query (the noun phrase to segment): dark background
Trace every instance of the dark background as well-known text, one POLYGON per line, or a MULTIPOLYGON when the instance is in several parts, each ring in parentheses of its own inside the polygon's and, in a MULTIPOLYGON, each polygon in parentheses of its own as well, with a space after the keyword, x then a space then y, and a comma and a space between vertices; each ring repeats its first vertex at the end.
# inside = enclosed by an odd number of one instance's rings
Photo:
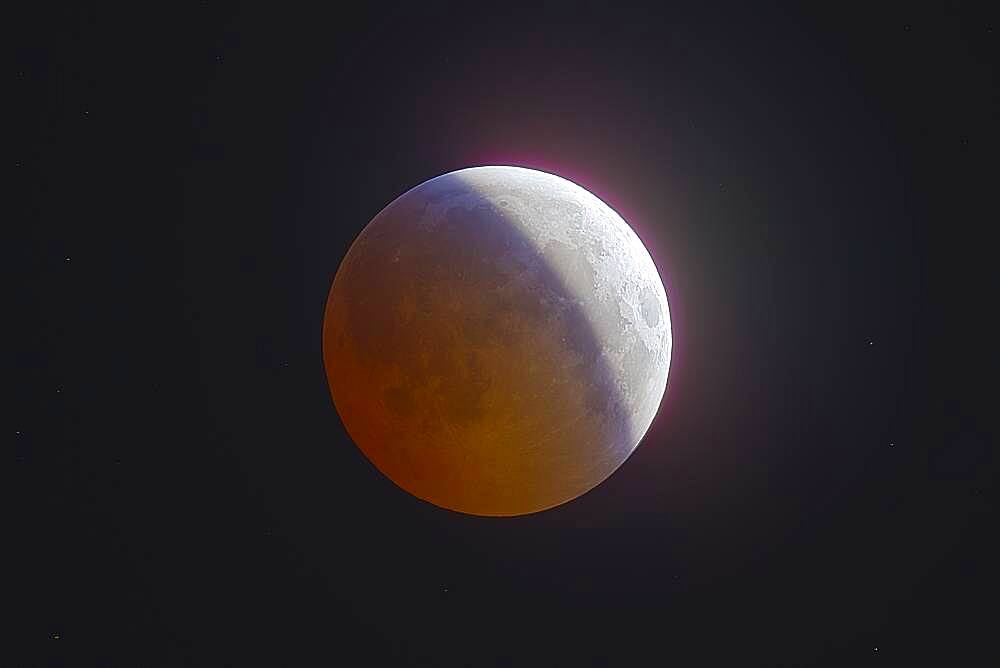
POLYGON ((201 4, 136 8, 47 5, 8 18, 17 40, 10 132, 14 139, 13 302, 6 325, 18 336, 11 357, 15 395, 7 421, 14 441, 13 629, 0 664, 25 666, 420 665, 980 665, 997 659, 994 415, 994 247, 986 243, 997 219, 995 19, 979 6, 944 3, 934 15, 901 4, 857 12, 709 5, 658 8, 424 2, 308 11, 201 4), (392 198, 429 177, 467 165, 520 164, 562 173, 607 200, 631 222, 657 262, 668 292, 675 329, 674 361, 664 402, 643 443, 614 476, 584 497, 539 515, 486 520, 441 510, 408 496, 379 474, 348 440, 328 394, 321 357, 320 326, 329 283, 354 236, 392 198))

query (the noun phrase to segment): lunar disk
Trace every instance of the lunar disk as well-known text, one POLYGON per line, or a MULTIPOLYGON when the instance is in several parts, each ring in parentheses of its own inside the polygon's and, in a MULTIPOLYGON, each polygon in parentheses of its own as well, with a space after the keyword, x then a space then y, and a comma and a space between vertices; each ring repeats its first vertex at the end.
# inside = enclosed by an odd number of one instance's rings
POLYGON ((650 255, 628 224, 599 198, 570 181, 548 173, 518 167, 492 166, 462 169, 429 180, 393 200, 364 228, 341 263, 328 296, 323 327, 324 362, 333 400, 348 433, 371 462, 402 489, 437 506, 474 515, 507 516, 536 512, 567 502, 601 483, 630 456, 654 418, 666 387, 672 342, 667 296, 650 255))

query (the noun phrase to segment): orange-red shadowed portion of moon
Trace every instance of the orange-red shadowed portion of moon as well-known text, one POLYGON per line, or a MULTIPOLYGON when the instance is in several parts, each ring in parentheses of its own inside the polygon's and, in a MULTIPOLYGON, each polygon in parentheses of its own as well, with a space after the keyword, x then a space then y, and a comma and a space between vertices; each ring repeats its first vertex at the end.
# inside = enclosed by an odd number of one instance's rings
POLYGON ((350 248, 335 277, 326 306, 323 336, 324 359, 332 397, 347 431, 370 461, 401 488, 437 506, 478 515, 506 516, 536 512, 564 503, 593 488, 617 469, 638 444, 657 411, 666 383, 672 341, 665 291, 647 251, 626 223, 599 199, 573 183, 547 173, 515 167, 482 167, 458 171, 432 179, 400 196, 373 219, 350 248))

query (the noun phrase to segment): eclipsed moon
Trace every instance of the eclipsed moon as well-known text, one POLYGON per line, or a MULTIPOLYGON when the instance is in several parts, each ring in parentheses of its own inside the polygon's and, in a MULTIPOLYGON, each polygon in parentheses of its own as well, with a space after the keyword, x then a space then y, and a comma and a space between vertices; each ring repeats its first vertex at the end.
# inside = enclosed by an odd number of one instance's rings
POLYGON ((348 251, 335 277, 326 306, 323 333, 324 361, 333 401, 349 435, 374 466, 408 493, 441 507, 474 515, 507 516, 532 513, 560 505, 590 490, 612 474, 633 452, 655 416, 666 387, 672 342, 667 296, 654 264, 638 236, 614 210, 584 188, 553 174, 518 167, 492 166, 464 169, 430 179, 395 199, 367 225, 348 251))

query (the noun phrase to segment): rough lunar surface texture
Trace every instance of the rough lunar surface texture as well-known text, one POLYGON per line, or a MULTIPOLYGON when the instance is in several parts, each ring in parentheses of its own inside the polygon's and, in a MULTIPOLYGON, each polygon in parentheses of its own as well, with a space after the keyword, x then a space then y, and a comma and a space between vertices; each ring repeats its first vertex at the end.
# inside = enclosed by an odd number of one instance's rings
POLYGON ((667 297, 652 259, 636 235, 617 213, 585 189, 555 175, 517 167, 476 167, 438 176, 403 194, 379 213, 354 242, 336 274, 326 307, 323 336, 324 360, 333 400, 351 438, 378 469, 406 491, 435 505, 470 514, 504 516, 540 511, 571 500, 600 483, 627 459, 650 425, 665 391, 672 343, 667 297))

